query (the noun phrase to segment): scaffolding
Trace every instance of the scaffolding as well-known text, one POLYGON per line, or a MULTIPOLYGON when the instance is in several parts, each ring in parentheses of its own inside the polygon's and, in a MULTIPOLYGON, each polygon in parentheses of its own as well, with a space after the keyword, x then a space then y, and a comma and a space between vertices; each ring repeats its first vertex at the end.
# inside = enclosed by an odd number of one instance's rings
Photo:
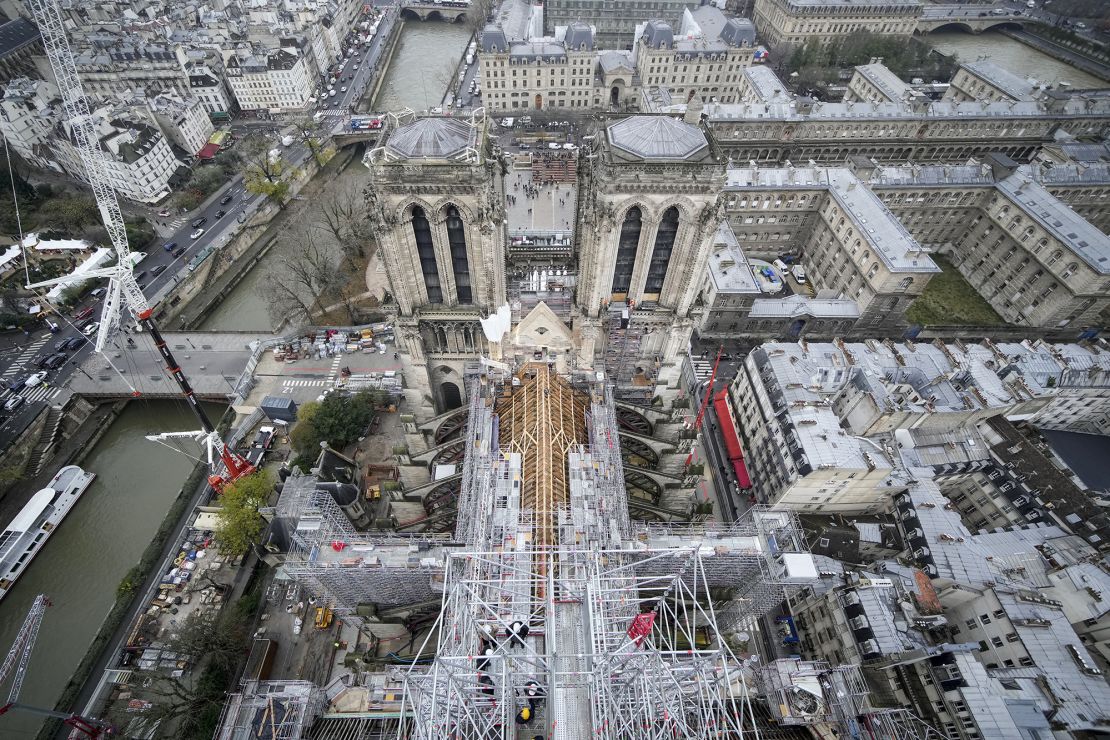
POLYGON ((324 693, 309 681, 248 681, 241 692, 229 695, 222 714, 215 740, 297 740, 321 713, 325 703, 324 693))

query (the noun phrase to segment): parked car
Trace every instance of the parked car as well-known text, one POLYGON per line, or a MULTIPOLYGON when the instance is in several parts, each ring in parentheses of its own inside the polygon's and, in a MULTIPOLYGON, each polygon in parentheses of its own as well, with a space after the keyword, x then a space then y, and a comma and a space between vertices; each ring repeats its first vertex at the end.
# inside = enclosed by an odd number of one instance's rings
POLYGON ((134 277, 137 282, 141 281, 148 274, 146 269, 135 274, 134 277))
POLYGON ((158 216, 164 218, 168 217, 172 214, 169 210, 165 209, 158 211, 158 216))
POLYGON ((192 220, 191 225, 195 228, 199 228, 204 225, 207 221, 207 217, 202 216, 192 220))
POLYGON ((806 284, 806 274, 803 266, 795 264, 791 269, 791 273, 796 282, 801 285, 806 284))
POLYGON ((10 412, 14 411, 24 404, 25 398, 21 396, 14 396, 9 398, 4 405, 4 410, 10 412))
POLYGON ((82 309, 73 315, 73 318, 78 321, 83 320, 91 316, 94 312, 94 307, 87 307, 82 309))
POLYGON ((205 230, 201 228, 197 228, 196 230, 191 233, 190 238, 194 240, 199 239, 205 232, 205 230))
POLYGON ((170 252, 178 246, 177 242, 170 241, 163 245, 164 251, 170 252))
POLYGON ((223 197, 219 201, 221 205, 225 205, 230 202, 234 198, 233 194, 228 193, 223 197))
POLYGON ((90 337, 96 333, 100 326, 100 322, 92 322, 86 326, 83 330, 83 335, 90 337))

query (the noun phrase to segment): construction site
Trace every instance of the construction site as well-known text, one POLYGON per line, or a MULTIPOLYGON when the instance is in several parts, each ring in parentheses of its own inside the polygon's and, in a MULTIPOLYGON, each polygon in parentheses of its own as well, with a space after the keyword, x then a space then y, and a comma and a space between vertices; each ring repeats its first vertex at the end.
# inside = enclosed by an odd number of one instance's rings
POLYGON ((367 500, 348 460, 325 450, 313 472, 289 474, 270 516, 269 545, 286 577, 331 610, 350 635, 345 656, 325 685, 293 680, 250 680, 228 701, 217 737, 222 740, 302 738, 607 738, 808 737, 818 727, 858 736, 862 726, 875 738, 929 737, 929 731, 904 710, 872 708, 859 669, 762 656, 755 648, 763 617, 777 609, 786 595, 820 578, 793 513, 757 507, 733 524, 645 522, 631 515, 616 405, 603 374, 560 375, 545 363, 526 363, 516 370, 488 361, 470 377, 452 531, 399 532, 387 526, 393 517, 388 494, 367 500))

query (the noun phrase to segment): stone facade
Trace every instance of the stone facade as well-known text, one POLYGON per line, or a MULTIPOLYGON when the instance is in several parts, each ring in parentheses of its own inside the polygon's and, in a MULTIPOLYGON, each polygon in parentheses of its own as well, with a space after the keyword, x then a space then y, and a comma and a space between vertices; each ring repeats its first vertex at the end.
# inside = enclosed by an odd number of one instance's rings
POLYGON ((473 125, 457 118, 403 120, 381 149, 375 150, 369 160, 371 188, 367 190, 369 209, 377 234, 397 311, 396 327, 411 407, 424 417, 461 405, 465 399, 464 371, 480 354, 500 358, 500 344, 488 341, 479 321, 506 304, 504 269, 503 192, 500 163, 491 159, 485 121, 473 125))
POLYGON ((877 35, 910 36, 915 30, 922 6, 919 0, 755 0, 754 20, 762 38, 771 45, 800 44, 809 39, 815 39, 821 43, 827 43, 835 38, 859 31, 868 31, 877 35))

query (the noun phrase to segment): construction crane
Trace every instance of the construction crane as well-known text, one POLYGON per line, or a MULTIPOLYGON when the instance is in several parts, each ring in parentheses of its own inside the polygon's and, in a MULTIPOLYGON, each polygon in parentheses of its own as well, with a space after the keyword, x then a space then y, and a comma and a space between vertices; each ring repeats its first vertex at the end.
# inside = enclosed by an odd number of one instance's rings
POLYGON ((18 702, 19 697, 42 619, 50 602, 45 595, 40 594, 35 599, 0 669, 0 686, 8 679, 9 675, 13 676, 12 685, 6 702, 0 706, 0 716, 12 710, 19 710, 47 717, 60 719, 81 734, 95 739, 111 732, 111 726, 101 721, 77 715, 36 707, 18 702))
MULTIPOLYGON (((217 455, 223 462, 227 477, 212 472, 208 482, 219 492, 227 483, 254 472, 254 468, 246 459, 226 447, 195 395, 188 381, 160 333, 153 316, 153 311, 134 276, 132 256, 128 244, 125 224, 116 192, 110 181, 104 153, 101 149, 92 114, 77 71, 57 0, 26 0, 39 28, 62 99, 64 111, 71 128, 71 135, 84 166, 96 203, 116 256, 115 265, 83 273, 81 279, 107 278, 109 282, 95 343, 95 350, 101 353, 112 335, 118 330, 126 308, 150 335, 163 359, 166 369, 176 382, 203 429, 192 434, 207 448, 210 464, 217 455)), ((71 275, 26 286, 31 289, 74 281, 71 275)), ((133 395, 141 395, 134 388, 133 395)))

